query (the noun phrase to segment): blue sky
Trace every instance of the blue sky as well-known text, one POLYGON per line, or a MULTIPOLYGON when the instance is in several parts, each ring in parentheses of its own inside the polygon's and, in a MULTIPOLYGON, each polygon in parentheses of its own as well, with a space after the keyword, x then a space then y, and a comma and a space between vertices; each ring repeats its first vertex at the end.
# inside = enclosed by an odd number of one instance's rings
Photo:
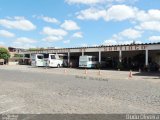
POLYGON ((160 42, 160 0, 0 0, 0 45, 18 47, 24 48, 43 47, 66 47, 89 46, 106 45, 125 44, 129 44, 133 42, 139 43, 160 42))

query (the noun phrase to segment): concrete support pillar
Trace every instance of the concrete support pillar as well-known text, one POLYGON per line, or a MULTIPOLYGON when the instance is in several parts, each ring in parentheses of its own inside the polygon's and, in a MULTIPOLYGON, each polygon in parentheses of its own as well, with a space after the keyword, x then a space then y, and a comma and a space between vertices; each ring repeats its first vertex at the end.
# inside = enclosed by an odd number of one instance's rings
POLYGON ((23 60, 22 64, 24 64, 25 54, 23 52, 23 60))
POLYGON ((145 50, 145 65, 148 66, 148 50, 145 50))
POLYGON ((84 56, 84 52, 82 50, 82 56, 84 56))
POLYGON ((68 68, 70 65, 70 52, 68 52, 68 68))
POLYGON ((99 51, 99 63, 101 63, 101 51, 99 51))
POLYGON ((29 58, 30 60, 29 59, 31 65, 32 62, 32 57, 31 59, 32 53, 29 54, 29 58))
POLYGON ((122 51, 120 49, 119 54, 119 62, 122 62, 122 51))

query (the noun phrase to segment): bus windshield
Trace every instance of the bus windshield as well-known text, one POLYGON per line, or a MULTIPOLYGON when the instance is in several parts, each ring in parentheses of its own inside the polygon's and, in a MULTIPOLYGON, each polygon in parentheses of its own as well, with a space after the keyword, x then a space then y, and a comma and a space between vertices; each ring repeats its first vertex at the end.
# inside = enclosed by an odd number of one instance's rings
POLYGON ((39 59, 43 59, 43 56, 39 55, 36 57, 39 59))

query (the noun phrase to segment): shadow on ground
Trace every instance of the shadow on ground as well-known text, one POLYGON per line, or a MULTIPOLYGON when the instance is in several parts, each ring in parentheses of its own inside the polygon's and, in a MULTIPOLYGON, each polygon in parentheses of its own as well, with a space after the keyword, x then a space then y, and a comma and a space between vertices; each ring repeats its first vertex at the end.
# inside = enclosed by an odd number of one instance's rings
POLYGON ((148 77, 146 76, 152 77, 156 77, 153 79, 160 79, 160 72, 142 72, 133 74, 135 76, 145 76, 148 77))

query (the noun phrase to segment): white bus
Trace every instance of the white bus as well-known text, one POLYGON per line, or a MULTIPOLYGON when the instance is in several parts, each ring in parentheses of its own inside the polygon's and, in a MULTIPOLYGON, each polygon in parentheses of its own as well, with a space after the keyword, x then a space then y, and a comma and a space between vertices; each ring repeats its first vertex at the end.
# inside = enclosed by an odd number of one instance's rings
POLYGON ((62 67, 63 63, 63 62, 62 58, 61 60, 58 54, 45 54, 44 57, 44 65, 50 67, 59 67, 57 68, 62 67))
POLYGON ((31 57, 31 66, 44 66, 44 55, 42 54, 32 54, 31 57))
POLYGON ((64 60, 63 61, 63 67, 68 67, 68 56, 65 54, 58 54, 60 59, 64 60))
POLYGON ((79 61, 79 67, 82 68, 96 68, 98 64, 98 61, 96 61, 96 57, 94 56, 90 56, 84 55, 86 56, 80 56, 79 61))

